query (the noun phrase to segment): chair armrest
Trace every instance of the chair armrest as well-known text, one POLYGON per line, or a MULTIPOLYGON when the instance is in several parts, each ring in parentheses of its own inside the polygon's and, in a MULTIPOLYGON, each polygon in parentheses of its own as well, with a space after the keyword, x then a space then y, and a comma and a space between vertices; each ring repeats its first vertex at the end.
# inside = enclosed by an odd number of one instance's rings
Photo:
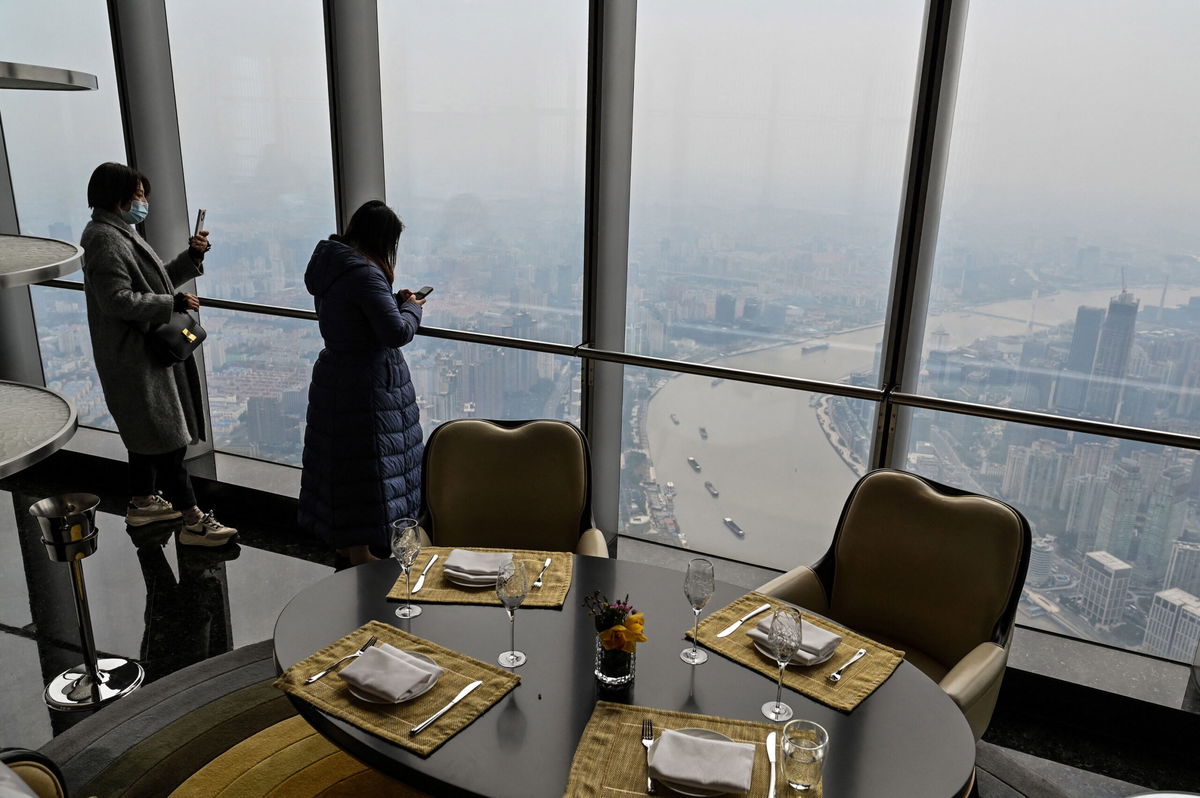
POLYGON ((609 554, 607 543, 602 532, 596 528, 590 528, 581 535, 575 550, 576 554, 608 558, 609 554))
POLYGON ((828 601, 820 579, 809 566, 799 566, 759 587, 757 591, 823 614, 828 613, 828 601))
POLYGON ((53 760, 37 751, 15 748, 7 748, 0 751, 0 793, 16 795, 28 795, 34 798, 64 798, 67 794, 63 777, 61 772, 53 760))
POLYGON ((940 681, 939 685, 962 710, 978 740, 986 728, 992 714, 1006 666, 1008 651, 997 644, 988 641, 978 645, 959 661, 940 681))

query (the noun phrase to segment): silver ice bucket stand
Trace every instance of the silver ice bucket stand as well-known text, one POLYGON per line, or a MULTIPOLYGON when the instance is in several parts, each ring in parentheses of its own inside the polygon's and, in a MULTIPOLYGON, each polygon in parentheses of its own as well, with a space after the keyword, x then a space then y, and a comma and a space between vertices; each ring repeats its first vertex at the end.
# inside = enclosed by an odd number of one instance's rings
POLYGON ((88 601, 82 568, 82 560, 96 551, 98 531, 95 525, 95 512, 100 500, 96 495, 84 493, 73 493, 44 499, 30 506, 29 511, 38 520, 42 533, 42 541, 51 560, 69 564, 81 640, 85 661, 56 676, 45 688, 44 699, 51 708, 62 710, 82 710, 95 708, 131 692, 143 682, 144 672, 139 663, 120 657, 97 658, 88 601))

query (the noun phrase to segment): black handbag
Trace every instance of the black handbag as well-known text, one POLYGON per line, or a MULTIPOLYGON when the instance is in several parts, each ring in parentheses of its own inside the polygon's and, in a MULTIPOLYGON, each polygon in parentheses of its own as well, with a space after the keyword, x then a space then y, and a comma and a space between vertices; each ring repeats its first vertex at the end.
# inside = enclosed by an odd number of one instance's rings
POLYGON ((191 311, 174 311, 168 321, 151 328, 147 335, 147 344, 152 356, 164 365, 170 365, 187 360, 206 338, 207 334, 201 325, 197 316, 191 311))

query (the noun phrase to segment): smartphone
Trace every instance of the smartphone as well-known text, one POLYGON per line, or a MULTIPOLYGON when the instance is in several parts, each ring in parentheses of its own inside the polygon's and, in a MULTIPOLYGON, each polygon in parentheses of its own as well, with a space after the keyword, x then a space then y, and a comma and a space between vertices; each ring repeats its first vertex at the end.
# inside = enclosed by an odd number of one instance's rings
POLYGON ((198 210, 196 219, 195 228, 193 235, 199 235, 203 229, 206 213, 205 209, 202 208, 198 210))
POLYGON ((423 299, 435 289, 432 286, 426 285, 418 291, 413 294, 413 298, 418 299, 423 299))

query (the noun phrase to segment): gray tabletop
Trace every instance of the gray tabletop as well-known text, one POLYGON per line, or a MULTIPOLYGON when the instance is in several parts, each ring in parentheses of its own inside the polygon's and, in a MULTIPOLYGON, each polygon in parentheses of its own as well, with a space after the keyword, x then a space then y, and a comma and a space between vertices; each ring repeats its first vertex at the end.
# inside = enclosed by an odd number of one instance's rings
POLYGON ((29 236, 9 235, 0 235, 0 289, 36 283, 59 277, 79 269, 82 263, 83 248, 75 244, 54 239, 29 236))
POLYGON ((52 390, 8 381, 0 381, 0 478, 4 478, 37 462, 61 448, 75 433, 77 426, 76 411, 70 402, 52 390))
MULTIPOLYGON (((290 696, 294 705, 318 731, 360 760, 431 794, 520 798, 561 797, 576 745, 598 698, 652 707, 763 722, 759 706, 776 695, 774 681, 715 653, 702 665, 691 667, 679 660, 683 630, 691 625, 692 613, 683 593, 683 574, 655 566, 576 555, 573 583, 563 609, 519 609, 516 620, 516 646, 530 656, 527 664, 516 670, 523 682, 429 757, 418 756, 290 696), (649 643, 638 645, 635 686, 617 698, 598 693, 592 673, 595 628, 582 606, 583 597, 595 589, 611 597, 629 595, 631 603, 646 614, 649 643)), ((850 713, 839 712, 787 689, 784 694, 798 716, 817 721, 830 731, 831 745, 824 773, 825 795, 841 798, 946 798, 963 794, 970 782, 975 756, 975 742, 964 716, 939 686, 910 664, 903 661, 889 679, 850 713)), ((385 595, 400 573, 394 560, 383 560, 341 571, 300 592, 282 611, 274 633, 276 665, 284 669, 374 618, 490 663, 509 643, 509 625, 502 607, 424 603, 421 617, 400 622, 385 595)), ((747 591, 719 581, 709 607, 719 608, 747 591)))

